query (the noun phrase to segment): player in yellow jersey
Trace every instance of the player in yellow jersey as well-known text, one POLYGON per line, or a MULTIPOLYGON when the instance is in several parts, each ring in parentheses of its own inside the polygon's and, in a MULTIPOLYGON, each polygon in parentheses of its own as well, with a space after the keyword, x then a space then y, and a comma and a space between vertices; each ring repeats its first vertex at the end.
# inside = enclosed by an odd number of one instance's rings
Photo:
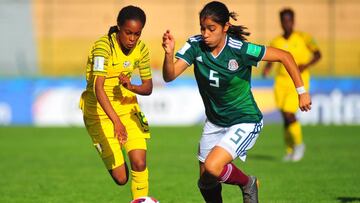
POLYGON ((121 9, 117 18, 117 25, 111 27, 107 35, 104 36, 94 43, 89 53, 86 70, 86 74, 87 86, 81 97, 80 106, 83 112, 85 126, 108 171, 114 180, 118 185, 122 185, 126 184, 129 178, 129 171, 123 155, 126 152, 130 160, 131 188, 133 199, 148 195, 148 171, 146 163, 146 150, 147 148, 146 139, 150 138, 148 123, 143 113, 141 112, 137 101, 136 94, 145 95, 150 95, 153 87, 150 65, 149 52, 145 44, 139 39, 146 21, 146 16, 143 10, 134 6, 128 6, 121 9), (139 85, 132 84, 130 79, 135 68, 139 70, 142 83, 139 85))
MULTIPOLYGON (((301 127, 299 122, 296 117, 296 113, 298 110, 298 96, 294 90, 295 88, 290 77, 285 68, 282 64, 277 64, 276 68, 274 87, 275 98, 277 107, 280 109, 284 122, 284 135, 286 146, 286 154, 283 161, 298 161, 302 159, 305 151, 305 146, 303 142, 301 127)), ((305 89, 296 89, 299 92, 309 91, 310 75, 308 68, 320 60, 321 54, 319 49, 313 38, 309 34, 301 32, 294 31, 294 12, 290 9, 283 9, 280 13, 280 18, 283 34, 272 40, 270 46, 286 50, 292 54, 299 68, 305 85, 305 89)), ((267 63, 262 74, 267 77, 272 66, 272 63, 267 63)))

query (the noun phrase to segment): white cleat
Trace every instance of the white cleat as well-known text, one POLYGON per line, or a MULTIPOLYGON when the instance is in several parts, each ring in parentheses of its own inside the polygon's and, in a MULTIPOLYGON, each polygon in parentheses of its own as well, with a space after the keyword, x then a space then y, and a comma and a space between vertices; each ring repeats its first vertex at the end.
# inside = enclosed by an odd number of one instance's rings
POLYGON ((298 145, 294 147, 294 151, 292 157, 292 161, 295 162, 299 161, 303 158, 305 151, 305 144, 301 144, 299 145, 298 145))

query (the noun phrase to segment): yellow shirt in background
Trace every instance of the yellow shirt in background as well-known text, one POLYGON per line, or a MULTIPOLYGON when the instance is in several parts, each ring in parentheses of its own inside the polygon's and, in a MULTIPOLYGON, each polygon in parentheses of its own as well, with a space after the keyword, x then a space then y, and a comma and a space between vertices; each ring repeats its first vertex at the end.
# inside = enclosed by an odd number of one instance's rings
MULTIPOLYGON (((270 46, 284 50, 290 52, 293 56, 297 65, 305 64, 309 62, 312 58, 315 51, 319 50, 318 46, 315 41, 313 37, 306 33, 296 31, 292 33, 288 39, 285 39, 282 35, 277 37, 271 42, 270 46)), ((284 66, 280 63, 276 63, 275 78, 275 84, 285 86, 293 83, 291 79, 284 66)), ((310 74, 308 69, 305 69, 301 74, 305 84, 309 82, 310 78, 310 74)), ((290 86, 293 87, 293 85, 290 86)))
POLYGON ((130 113, 134 108, 138 108, 138 104, 136 95, 119 84, 118 76, 123 73, 131 77, 135 69, 139 69, 141 79, 151 79, 152 75, 151 75, 149 51, 147 47, 140 39, 137 44, 129 54, 130 55, 125 55, 120 48, 116 38, 116 33, 111 34, 112 44, 107 35, 105 35, 95 42, 90 51, 88 57, 86 69, 86 73, 87 87, 81 97, 80 106, 85 117, 97 119, 107 116, 98 102, 95 94, 94 85, 95 78, 98 76, 105 76, 106 78, 104 85, 104 89, 109 99, 111 104, 118 115, 130 113))

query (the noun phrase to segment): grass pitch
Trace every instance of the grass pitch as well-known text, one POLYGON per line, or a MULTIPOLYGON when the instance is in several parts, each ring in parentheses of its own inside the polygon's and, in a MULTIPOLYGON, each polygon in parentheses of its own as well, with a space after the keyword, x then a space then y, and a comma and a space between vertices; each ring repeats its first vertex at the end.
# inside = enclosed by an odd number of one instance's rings
MULTIPOLYGON (((91 143, 89 136, 84 128, 46 128, 24 127, 0 127, 0 202, 19 203, 19 202, 54 203, 74 202, 79 203, 107 203, 111 202, 126 203, 130 202, 130 183, 123 187, 117 186, 111 179, 91 143)), ((283 163, 281 159, 283 155, 284 147, 282 136, 282 127, 278 125, 266 125, 253 149, 249 151, 247 160, 244 164, 239 159, 234 162, 247 173, 255 175, 260 179, 259 199, 262 203, 299 203, 320 202, 349 203, 360 202, 360 126, 307 126, 303 128, 307 150, 304 159, 298 163, 283 163)), ((196 156, 198 142, 202 127, 151 127, 152 137, 148 146, 148 164, 150 175, 150 195, 156 197, 162 203, 199 203, 203 202, 196 186, 198 175, 198 164, 196 156)), ((242 202, 241 192, 237 187, 224 185, 223 190, 224 203, 231 203, 242 202)))

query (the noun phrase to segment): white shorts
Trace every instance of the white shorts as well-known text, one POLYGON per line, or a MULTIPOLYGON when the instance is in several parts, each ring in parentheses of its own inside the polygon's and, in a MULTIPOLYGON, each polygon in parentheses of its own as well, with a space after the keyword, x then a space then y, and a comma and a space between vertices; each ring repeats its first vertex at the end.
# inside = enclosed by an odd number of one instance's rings
POLYGON ((206 120, 203 130, 202 138, 200 139, 198 157, 199 161, 204 162, 206 158, 212 149, 216 146, 222 147, 223 148, 232 155, 233 159, 239 157, 242 161, 246 160, 247 151, 252 148, 256 141, 263 126, 263 122, 262 120, 258 123, 244 123, 238 124, 228 127, 224 127, 218 126, 206 120))

